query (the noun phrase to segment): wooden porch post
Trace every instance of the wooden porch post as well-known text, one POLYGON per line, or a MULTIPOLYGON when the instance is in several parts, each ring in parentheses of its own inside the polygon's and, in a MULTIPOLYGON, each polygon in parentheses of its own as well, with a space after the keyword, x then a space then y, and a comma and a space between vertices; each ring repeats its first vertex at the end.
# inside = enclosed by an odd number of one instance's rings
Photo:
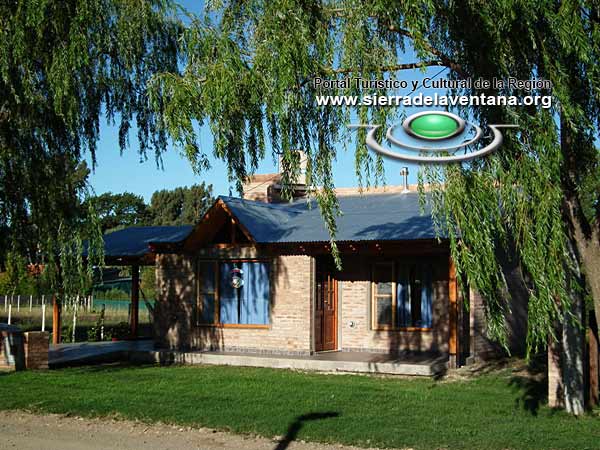
POLYGON ((139 266, 135 263, 132 267, 132 276, 131 299, 131 320, 130 327, 131 337, 136 338, 138 335, 139 311, 139 286, 140 278, 139 266))
POLYGON ((455 368, 459 366, 459 349, 458 316, 458 289, 455 265, 451 257, 449 260, 449 297, 448 301, 449 313, 449 339, 448 343, 449 353, 449 366, 455 368))
POLYGON ((54 294, 52 298, 53 304, 53 319, 52 323, 53 331, 53 344, 59 344, 61 341, 61 308, 59 303, 55 294, 54 294))

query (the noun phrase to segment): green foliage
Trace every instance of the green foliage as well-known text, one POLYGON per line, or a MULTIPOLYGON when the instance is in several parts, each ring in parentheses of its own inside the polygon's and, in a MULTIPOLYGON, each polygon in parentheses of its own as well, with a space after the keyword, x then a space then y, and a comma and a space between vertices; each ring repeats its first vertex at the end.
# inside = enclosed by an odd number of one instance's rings
MULTIPOLYGON (((519 125, 518 133, 509 133, 502 148, 491 157, 462 166, 450 166, 428 171, 425 180, 435 184, 439 220, 445 220, 451 239, 451 249, 459 270, 486 298, 487 314, 493 336, 503 340, 504 317, 510 313, 504 292, 505 285, 498 256, 502 252, 514 254, 520 263, 529 289, 528 348, 544 347, 556 321, 570 320, 569 312, 573 297, 585 288, 579 273, 593 268, 573 251, 577 244, 572 228, 598 229, 598 221, 590 211, 599 198, 600 165, 594 140, 598 135, 600 104, 600 71, 596 63, 600 54, 600 10, 594 2, 578 1, 567 2, 495 1, 483 6, 472 1, 461 5, 438 5, 434 19, 436 34, 447 32, 451 38, 439 41, 443 52, 454 55, 455 63, 473 77, 530 79, 536 77, 550 80, 554 86, 551 92, 538 91, 533 93, 554 95, 554 107, 550 110, 529 107, 473 109, 470 113, 483 123, 513 123, 519 125), (574 204, 579 216, 569 219, 566 204, 574 204), (444 180, 444 187, 435 181, 444 180)), ((488 92, 494 94, 523 96, 531 92, 507 88, 488 92)))
MULTIPOLYGON (((492 336, 505 343, 504 316, 509 313, 506 290, 498 256, 502 252, 514 255, 522 267, 531 294, 528 343, 531 350, 545 344, 554 322, 563 319, 581 283, 582 260, 574 252, 573 223, 565 213, 565 201, 586 213, 576 218, 585 230, 599 229, 592 211, 597 210, 600 166, 594 140, 598 135, 600 115, 600 9, 596 1, 470 0, 460 2, 375 0, 364 2, 345 0, 317 2, 247 0, 209 2, 204 16, 193 18, 180 44, 187 61, 183 69, 152 77, 149 98, 170 136, 180 145, 197 171, 208 169, 207 152, 198 145, 197 124, 208 124, 214 136, 213 154, 227 163, 229 177, 240 187, 245 176, 254 170, 270 142, 275 157, 282 155, 284 193, 300 172, 295 150, 300 149, 307 154, 307 181, 313 190, 332 238, 332 251, 336 257, 335 239, 338 204, 333 192, 331 161, 337 157, 336 144, 349 141, 347 122, 389 125, 405 112, 387 108, 316 106, 317 90, 312 82, 314 77, 338 78, 357 75, 368 79, 399 75, 400 71, 435 66, 447 67, 449 78, 548 78, 553 84, 552 92, 486 88, 486 95, 551 94, 554 98, 554 109, 545 110, 531 106, 474 108, 457 112, 482 123, 518 124, 519 132, 508 134, 502 150, 483 160, 435 169, 421 168, 420 182, 433 185, 434 219, 440 233, 451 235, 451 249, 461 280, 466 280, 486 298, 486 313, 492 336), (583 198, 577 186, 589 186, 597 190, 583 198)), ((354 158, 360 184, 379 183, 384 173, 380 158, 371 156, 364 145, 365 130, 358 131, 354 158)), ((348 90, 331 89, 321 93, 335 95, 396 94, 359 86, 348 90)), ((475 90, 461 94, 481 94, 475 90)))
POLYGON ((130 294, 127 292, 117 288, 111 288, 113 289, 101 290, 95 290, 93 295, 105 300, 127 300, 130 298, 130 294))
POLYGON ((152 196, 150 204, 146 204, 141 196, 126 192, 121 194, 105 193, 98 196, 90 197, 85 204, 94 208, 98 215, 101 229, 103 233, 112 231, 131 226, 164 225, 176 225, 193 224, 199 221, 203 214, 212 204, 214 200, 212 196, 212 185, 207 185, 203 182, 189 187, 179 187, 171 190, 167 189, 155 191, 152 196))
POLYGON ((62 326, 61 335, 61 342, 64 343, 72 343, 73 341, 73 326, 72 322, 69 322, 69 324, 65 326, 65 325, 62 326))
POLYGON ((193 185, 190 187, 181 187, 170 190, 160 190, 153 193, 149 209, 151 220, 153 225, 179 225, 194 224, 198 222, 206 211, 213 203, 212 190, 212 185, 207 185, 203 182, 200 184, 193 185))
POLYGON ((113 231, 119 228, 138 225, 146 225, 150 220, 148 209, 142 197, 128 192, 117 194, 113 194, 109 192, 91 198, 87 200, 93 202, 95 209, 99 216, 102 232, 113 231))
POLYGON ((149 301, 156 300, 156 278, 155 267, 142 267, 140 279, 141 279, 140 287, 145 297, 149 301))
POLYGON ((104 321, 105 311, 106 310, 102 309, 94 325, 87 330, 87 342, 93 342, 100 341, 102 337, 102 330, 104 326, 104 321))
POLYGON ((130 325, 126 322, 120 322, 111 328, 108 333, 109 338, 126 339, 130 334, 130 325))
POLYGON ((6 257, 6 272, 0 272, 0 294, 5 295, 10 295, 14 294, 21 295, 31 295, 38 296, 50 292, 44 276, 33 272, 28 269, 26 260, 23 256, 14 251, 10 251, 6 257))
POLYGON ((88 151, 94 165, 101 113, 119 125, 119 145, 121 152, 126 148, 131 124, 135 121, 142 159, 151 148, 157 156, 167 147, 166 134, 157 125, 157 117, 150 108, 145 88, 150 77, 157 72, 177 70, 177 43, 182 27, 170 0, 72 0, 57 2, 49 0, 19 0, 0 3, 0 228, 6 231, 6 239, 21 254, 29 256, 31 261, 44 263, 53 289, 60 292, 74 292, 88 282, 81 257, 84 239, 89 239, 88 257, 89 265, 102 265, 100 224, 92 205, 86 205, 88 169, 82 161, 88 151))
POLYGON ((6 284, 7 291, 4 292, 13 294, 17 292, 20 293, 19 289, 25 285, 28 275, 26 264, 26 260, 22 256, 15 252, 9 252, 7 256, 6 267, 6 284))

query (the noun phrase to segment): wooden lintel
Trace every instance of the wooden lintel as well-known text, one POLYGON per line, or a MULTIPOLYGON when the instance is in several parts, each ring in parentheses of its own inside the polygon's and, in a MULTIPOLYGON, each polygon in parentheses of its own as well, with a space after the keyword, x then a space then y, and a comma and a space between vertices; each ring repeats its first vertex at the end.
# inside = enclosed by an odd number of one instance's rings
POLYGON ((456 273, 456 268, 453 260, 449 257, 449 296, 448 294, 449 302, 449 339, 448 343, 449 349, 449 354, 454 356, 456 359, 458 356, 459 343, 458 326, 458 289, 456 273))

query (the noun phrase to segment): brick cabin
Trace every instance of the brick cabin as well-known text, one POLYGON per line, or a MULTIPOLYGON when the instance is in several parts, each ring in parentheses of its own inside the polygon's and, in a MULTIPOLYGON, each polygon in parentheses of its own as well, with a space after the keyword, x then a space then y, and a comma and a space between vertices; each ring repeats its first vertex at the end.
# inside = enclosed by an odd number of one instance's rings
MULTIPOLYGON (((157 300, 155 308, 155 338, 157 347, 162 349, 240 352, 255 354, 307 355, 323 352, 367 352, 396 355, 433 354, 448 358, 451 367, 476 358, 485 358, 496 353, 497 348, 486 339, 482 300, 472 291, 466 299, 461 296, 446 240, 437 240, 428 209, 420 215, 419 194, 399 187, 371 190, 360 196, 356 190, 344 189, 337 191, 342 215, 338 220, 337 242, 344 269, 337 271, 330 254, 329 238, 317 205, 305 200, 303 186, 297 186, 297 199, 290 203, 281 201, 279 175, 258 175, 248 181, 243 198, 219 197, 202 219, 182 241, 152 242, 157 278, 157 300)), ((512 334, 522 337, 522 322, 512 334)))

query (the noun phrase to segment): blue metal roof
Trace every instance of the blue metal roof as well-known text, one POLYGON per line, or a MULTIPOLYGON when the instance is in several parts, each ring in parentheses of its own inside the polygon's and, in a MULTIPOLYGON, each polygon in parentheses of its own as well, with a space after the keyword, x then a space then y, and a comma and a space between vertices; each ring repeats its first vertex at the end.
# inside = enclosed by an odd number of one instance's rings
MULTIPOLYGON (((339 241, 385 241, 431 239, 436 237, 429 202, 426 203, 424 214, 420 213, 419 193, 395 193, 393 194, 371 194, 337 197, 342 215, 336 219, 338 230, 336 238, 339 241)), ((220 196, 227 206, 258 243, 329 242, 329 236, 316 201, 298 200, 291 203, 271 204, 232 197, 220 196)))
POLYGON ((183 241, 190 233, 193 227, 190 225, 182 226, 157 226, 131 227, 120 230, 104 235, 105 256, 113 258, 124 257, 134 257, 143 256, 150 252, 149 247, 150 243, 175 243, 183 241))

